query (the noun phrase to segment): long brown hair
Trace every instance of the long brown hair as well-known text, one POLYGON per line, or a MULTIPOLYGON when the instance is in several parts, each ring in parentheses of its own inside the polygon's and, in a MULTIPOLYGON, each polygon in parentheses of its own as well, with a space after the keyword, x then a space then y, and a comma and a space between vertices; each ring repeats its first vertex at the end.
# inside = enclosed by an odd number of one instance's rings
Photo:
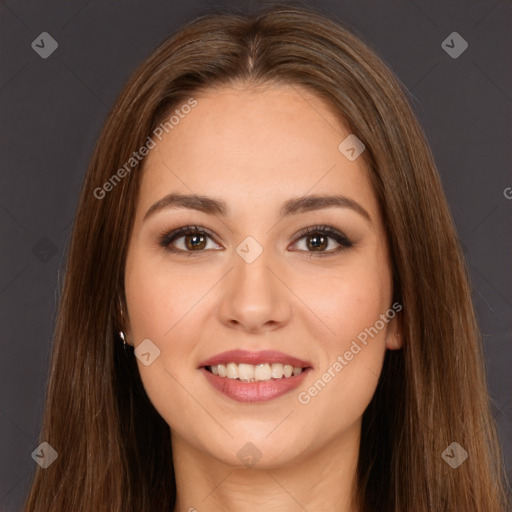
POLYGON ((133 220, 143 162, 114 183, 100 200, 94 192, 124 165, 170 111, 207 88, 240 83, 250 86, 281 84, 305 87, 327 101, 340 119, 367 147, 363 154, 381 208, 391 252, 395 300, 402 304, 403 350, 386 352, 382 374, 375 394, 363 417, 358 474, 358 491, 360 511, 399 512, 503 512, 505 508, 504 473, 487 391, 480 338, 471 299, 467 270, 430 148, 397 79, 369 47, 344 27, 311 10, 287 6, 275 6, 251 15, 226 13, 202 16, 165 41, 134 73, 116 101, 98 141, 84 181, 73 230, 55 334, 41 441, 48 441, 60 455, 48 469, 38 468, 24 511, 86 512, 172 511, 176 495, 169 427, 151 404, 142 385, 133 353, 126 353, 117 334, 123 323, 119 304, 124 304, 124 262, 133 220), (456 441, 470 456, 455 470, 440 455, 452 442, 456 441))

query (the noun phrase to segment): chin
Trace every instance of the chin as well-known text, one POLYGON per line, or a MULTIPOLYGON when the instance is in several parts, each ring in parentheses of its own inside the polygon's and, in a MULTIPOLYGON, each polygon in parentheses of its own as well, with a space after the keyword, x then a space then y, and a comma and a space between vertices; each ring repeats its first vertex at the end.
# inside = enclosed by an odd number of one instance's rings
MULTIPOLYGON (((242 435, 238 435, 228 443, 229 448, 219 453, 210 453, 215 458, 225 464, 239 468, 253 469, 275 469, 289 464, 295 459, 300 456, 302 452, 299 446, 294 446, 289 438, 287 444, 283 444, 283 440, 278 437, 271 439, 272 435, 266 439, 262 435, 260 430, 257 434, 251 435, 249 431, 242 435)), ((211 447, 211 443, 207 444, 211 447)))

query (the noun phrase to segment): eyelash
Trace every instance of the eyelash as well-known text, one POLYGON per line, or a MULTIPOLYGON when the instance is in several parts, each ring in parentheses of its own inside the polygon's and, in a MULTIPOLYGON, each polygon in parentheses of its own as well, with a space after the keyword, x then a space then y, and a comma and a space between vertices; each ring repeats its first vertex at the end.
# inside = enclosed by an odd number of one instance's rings
MULTIPOLYGON (((328 251, 297 251, 302 252, 310 253, 312 257, 325 257, 332 256, 350 248, 355 244, 345 235, 333 227, 324 225, 318 225, 303 229, 297 235, 295 243, 308 235, 317 234, 325 235, 337 242, 340 245, 336 249, 328 251)), ((183 226, 168 233, 164 233, 159 239, 159 245, 171 253, 185 254, 189 257, 194 256, 194 252, 200 253, 206 250, 192 251, 185 251, 181 249, 172 248, 171 244, 176 240, 187 235, 203 235, 213 239, 212 233, 198 226, 183 226)))

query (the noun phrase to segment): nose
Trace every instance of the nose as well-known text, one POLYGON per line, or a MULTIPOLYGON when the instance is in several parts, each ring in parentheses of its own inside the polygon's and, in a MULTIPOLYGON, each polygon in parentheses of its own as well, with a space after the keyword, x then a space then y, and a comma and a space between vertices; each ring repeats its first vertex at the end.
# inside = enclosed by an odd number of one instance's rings
POLYGON ((233 254, 233 267, 222 283, 220 302, 217 311, 219 320, 228 327, 254 333, 276 330, 286 325, 289 321, 292 309, 290 293, 285 284, 286 280, 280 271, 276 261, 264 250, 261 255, 253 262, 249 263, 237 254, 233 254))

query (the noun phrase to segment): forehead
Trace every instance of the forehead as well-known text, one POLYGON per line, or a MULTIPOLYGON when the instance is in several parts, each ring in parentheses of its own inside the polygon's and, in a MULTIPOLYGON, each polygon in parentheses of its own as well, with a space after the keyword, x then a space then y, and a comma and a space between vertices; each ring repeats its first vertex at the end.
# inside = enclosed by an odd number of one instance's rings
POLYGON ((140 207, 147 210, 151 204, 170 192, 195 193, 223 198, 234 213, 250 207, 260 209, 280 204, 287 199, 308 194, 324 194, 341 193, 363 203, 376 216, 377 204, 368 179, 367 170, 362 157, 350 162, 337 148, 350 133, 326 102, 311 92, 298 86, 280 85, 263 89, 235 88, 216 88, 194 96, 197 105, 181 116, 169 132, 164 134, 145 160, 139 200, 140 207))

